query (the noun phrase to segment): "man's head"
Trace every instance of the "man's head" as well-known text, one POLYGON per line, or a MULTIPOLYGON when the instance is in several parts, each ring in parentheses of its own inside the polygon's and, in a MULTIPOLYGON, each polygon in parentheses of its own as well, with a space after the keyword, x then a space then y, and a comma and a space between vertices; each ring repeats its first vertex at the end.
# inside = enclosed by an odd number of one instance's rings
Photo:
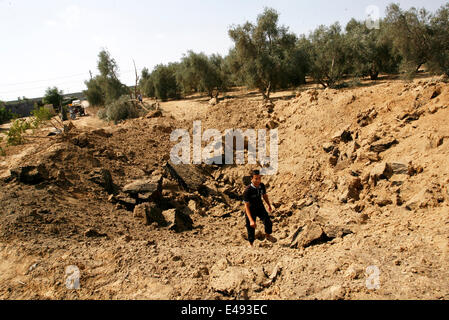
POLYGON ((251 173, 252 180, 251 180, 253 184, 255 187, 259 187, 259 186, 261 182, 261 178, 260 171, 258 170, 253 170, 251 173))

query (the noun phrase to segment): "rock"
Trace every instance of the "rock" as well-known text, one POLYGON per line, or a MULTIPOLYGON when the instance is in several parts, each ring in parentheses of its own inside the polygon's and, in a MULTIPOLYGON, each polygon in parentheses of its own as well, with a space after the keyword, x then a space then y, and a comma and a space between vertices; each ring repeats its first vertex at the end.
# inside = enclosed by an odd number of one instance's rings
POLYGON ((290 246, 292 248, 299 248, 303 247, 304 248, 310 246, 319 241, 324 235, 322 228, 318 224, 309 221, 304 227, 300 227, 295 233, 292 238, 290 246))
POLYGON ((444 140, 445 136, 433 134, 429 136, 430 143, 430 147, 433 148, 437 148, 441 146, 444 142, 444 140))
POLYGON ((104 137, 104 138, 108 138, 112 137, 112 134, 108 132, 107 132, 103 129, 96 129, 89 132, 92 134, 93 134, 104 137))
POLYGON ((93 229, 89 229, 84 233, 85 237, 91 237, 89 238, 98 237, 107 237, 107 234, 103 234, 98 232, 97 230, 93 229))
POLYGON ((438 108, 434 105, 432 105, 428 107, 428 112, 431 114, 433 114, 437 112, 438 110, 438 108))
POLYGON ((334 146, 335 147, 333 143, 325 143, 323 146, 324 151, 328 153, 332 152, 334 150, 334 146))
POLYGON ((384 162, 376 166, 371 170, 370 175, 370 179, 373 184, 376 185, 378 180, 383 179, 390 179, 393 174, 392 168, 391 167, 388 163, 384 162))
POLYGON ((393 201, 390 199, 380 199, 376 201, 376 204, 380 207, 385 207, 385 206, 393 204, 393 201))
POLYGON ((154 175, 147 179, 137 180, 127 185, 123 188, 123 192, 133 195, 141 194, 150 193, 154 199, 159 198, 162 192, 162 183, 163 175, 154 175))
POLYGON ((378 153, 366 151, 367 150, 358 150, 357 153, 357 157, 360 161, 367 160, 371 162, 377 162, 381 160, 381 158, 378 153))
POLYGON ((349 182, 348 189, 347 198, 349 199, 353 199, 357 201, 360 200, 360 193, 363 189, 363 187, 362 182, 360 178, 354 178, 349 182))
POLYGON ((383 139, 378 141, 374 143, 370 146, 370 151, 374 152, 379 153, 383 152, 391 148, 393 145, 398 144, 398 141, 396 139, 392 138, 388 139, 383 139))
POLYGON ((146 204, 142 204, 135 206, 135 207, 133 211, 133 216, 136 218, 144 218, 146 215, 147 210, 146 208, 146 204))
POLYGON ((252 275, 252 280, 254 284, 260 288, 261 287, 266 287, 270 285, 266 282, 269 282, 266 275, 263 267, 256 267, 251 269, 252 275))
POLYGON ((361 214, 357 216, 356 221, 359 224, 366 224, 369 219, 369 216, 366 214, 361 214))
POLYGON ((149 119, 150 118, 155 118, 162 117, 163 115, 162 111, 161 110, 157 110, 149 113, 147 113, 149 114, 145 117, 149 119))
POLYGON ((167 210, 162 212, 163 217, 166 222, 166 226, 178 233, 182 233, 181 232, 193 230, 193 220, 186 214, 182 211, 177 209, 170 209, 172 210, 167 210))
POLYGON ((360 279, 363 274, 364 274, 364 270, 362 268, 355 266, 357 265, 351 264, 346 271, 344 276, 349 279, 352 280, 360 279))
POLYGON ((73 144, 81 148, 88 148, 92 147, 92 144, 90 144, 89 139, 89 134, 86 132, 84 132, 79 135, 73 138, 71 141, 73 144))
POLYGON ((233 296, 242 297, 247 299, 247 296, 250 286, 249 278, 250 280, 252 275, 249 269, 241 267, 227 267, 227 269, 221 270, 217 268, 213 268, 210 276, 209 287, 213 290, 227 296, 233 296))
POLYGON ((345 143, 352 141, 353 141, 352 132, 349 130, 350 126, 348 126, 344 129, 339 131, 332 136, 332 141, 336 143, 344 142, 345 143))
POLYGON ((405 112, 407 113, 405 113, 399 117, 400 120, 404 120, 406 122, 410 122, 419 120, 421 113, 417 111, 416 111, 412 113, 405 112))
POLYGON ((35 166, 23 166, 10 169, 10 176, 17 179, 21 182, 27 184, 38 184, 48 179, 49 175, 48 171, 43 163, 35 166))
POLYGON ((322 240, 330 240, 336 238, 342 238, 345 236, 353 233, 350 229, 346 228, 336 225, 324 225, 326 226, 322 226, 323 231, 325 235, 322 240))
POLYGON ((372 108, 366 111, 362 112, 360 112, 357 116, 357 123, 362 127, 364 127, 372 123, 375 118, 376 118, 378 113, 377 112, 374 108, 372 108))
POLYGON ((428 206, 427 205, 431 197, 427 190, 428 189, 423 189, 422 191, 417 194, 408 201, 406 202, 405 207, 406 209, 410 211, 414 211, 420 208, 424 208, 428 206))
POLYGON ((346 290, 340 285, 334 285, 329 288, 325 290, 322 292, 322 296, 319 298, 326 300, 343 300, 346 294, 346 290))
POLYGON ((108 170, 101 168, 95 168, 89 175, 88 179, 98 185, 104 188, 104 190, 110 194, 114 192, 115 188, 111 174, 108 170))
POLYGON ((160 227, 164 227, 167 226, 167 220, 166 222, 165 217, 162 213, 162 211, 156 204, 152 203, 145 203, 139 205, 135 207, 134 214, 138 216, 138 215, 142 215, 145 219, 145 224, 148 225, 155 223, 160 227))
POLYGON ((189 210, 194 213, 197 213, 199 208, 198 209, 198 205, 196 201, 192 200, 190 200, 187 207, 188 207, 189 210))
POLYGON ((192 192, 198 192, 202 195, 207 195, 208 190, 204 184, 206 181, 206 173, 199 168, 193 165, 186 165, 182 164, 178 165, 175 165, 168 161, 164 167, 167 172, 173 179, 177 181, 181 188, 187 191, 192 192))
POLYGON ((118 203, 121 204, 127 207, 132 209, 137 203, 136 199, 132 198, 127 195, 123 193, 118 193, 120 194, 115 195, 112 197, 112 201, 116 202, 120 202, 118 203))
POLYGON ((9 169, 5 171, 0 174, 0 180, 6 183, 10 182, 14 177, 11 171, 11 169, 10 171, 9 169))
POLYGON ((424 167, 417 165, 419 166, 414 166, 412 162, 409 163, 409 168, 408 172, 409 176, 413 176, 422 173, 424 169, 422 168, 424 167))
POLYGON ((434 99, 440 95, 441 93, 441 87, 437 87, 433 92, 430 98, 430 99, 434 99))
POLYGON ((276 121, 272 119, 268 121, 265 126, 267 129, 271 129, 269 130, 276 129, 279 125, 277 121, 276 123, 276 121))
POLYGON ((329 158, 329 162, 332 166, 336 166, 338 162, 338 157, 334 156, 332 156, 329 158))
POLYGON ((401 163, 393 163, 389 164, 391 168, 392 172, 393 175, 408 174, 408 169, 409 171, 408 165, 401 163))

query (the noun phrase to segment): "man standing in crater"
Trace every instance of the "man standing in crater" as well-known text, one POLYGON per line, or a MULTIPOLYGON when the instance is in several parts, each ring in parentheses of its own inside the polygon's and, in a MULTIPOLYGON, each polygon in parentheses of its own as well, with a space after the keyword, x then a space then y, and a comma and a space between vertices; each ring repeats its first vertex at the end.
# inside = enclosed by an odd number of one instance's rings
POLYGON ((265 228, 265 238, 271 242, 276 242, 276 239, 272 235, 272 222, 268 213, 263 203, 262 198, 268 206, 268 211, 272 213, 272 208, 267 194, 265 185, 261 181, 260 170, 255 170, 251 172, 252 181, 250 185, 245 190, 243 197, 246 215, 246 226, 248 234, 248 240, 252 248, 255 239, 256 223, 256 218, 259 217, 263 223, 265 228))

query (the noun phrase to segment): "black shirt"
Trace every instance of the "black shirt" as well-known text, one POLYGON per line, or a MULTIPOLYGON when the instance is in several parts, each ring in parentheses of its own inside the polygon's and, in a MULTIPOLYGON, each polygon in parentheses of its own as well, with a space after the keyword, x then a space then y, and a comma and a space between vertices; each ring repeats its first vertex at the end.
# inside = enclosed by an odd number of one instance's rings
POLYGON ((266 188, 265 186, 262 182, 257 189, 253 184, 252 184, 247 187, 244 192, 243 197, 244 203, 249 203, 250 205, 250 210, 256 210, 264 208, 263 202, 262 200, 262 196, 266 194, 266 188))

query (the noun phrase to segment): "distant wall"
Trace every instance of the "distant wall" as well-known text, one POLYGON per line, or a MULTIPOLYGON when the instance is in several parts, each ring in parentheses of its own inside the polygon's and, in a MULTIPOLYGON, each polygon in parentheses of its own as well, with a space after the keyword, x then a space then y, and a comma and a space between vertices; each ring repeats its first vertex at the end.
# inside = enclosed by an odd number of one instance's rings
MULTIPOLYGON (((34 109, 34 104, 36 103, 40 103, 42 102, 42 98, 32 98, 34 99, 29 99, 18 101, 10 101, 5 103, 6 108, 20 117, 27 117, 31 115, 31 111, 35 110, 34 109)), ((78 92, 80 93, 75 93, 65 94, 64 93, 63 98, 70 97, 78 99, 83 100, 85 99, 83 92, 78 92)))
POLYGON ((5 104, 6 109, 7 109, 16 114, 20 117, 27 117, 31 115, 31 112, 34 108, 34 103, 38 100, 34 100, 30 99, 30 100, 11 102, 9 102, 5 104))

